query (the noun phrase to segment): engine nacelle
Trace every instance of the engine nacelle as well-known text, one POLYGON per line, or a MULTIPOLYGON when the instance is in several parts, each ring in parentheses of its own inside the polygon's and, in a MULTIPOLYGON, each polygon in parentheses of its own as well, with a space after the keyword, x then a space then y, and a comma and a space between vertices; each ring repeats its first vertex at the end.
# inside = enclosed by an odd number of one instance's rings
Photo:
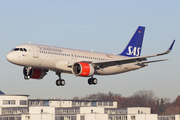
POLYGON ((30 78, 35 79, 41 79, 46 75, 48 71, 44 69, 36 68, 32 68, 24 67, 23 72, 24 76, 27 76, 27 72, 28 68, 29 70, 29 75, 28 76, 30 76, 30 78))
POLYGON ((86 77, 91 76, 94 74, 94 70, 95 71, 93 66, 91 66, 93 65, 88 63, 82 62, 76 62, 78 63, 74 63, 72 67, 72 73, 77 76, 82 76, 86 77))

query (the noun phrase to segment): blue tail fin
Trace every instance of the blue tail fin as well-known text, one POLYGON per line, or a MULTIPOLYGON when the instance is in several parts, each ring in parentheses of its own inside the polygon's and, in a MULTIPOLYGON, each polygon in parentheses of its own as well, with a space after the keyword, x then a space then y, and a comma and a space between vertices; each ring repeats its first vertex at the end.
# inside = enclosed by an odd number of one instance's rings
POLYGON ((145 31, 145 27, 139 26, 133 36, 124 50, 121 54, 118 55, 121 55, 131 57, 135 57, 140 56, 141 52, 142 45, 143 41, 144 31, 145 31))

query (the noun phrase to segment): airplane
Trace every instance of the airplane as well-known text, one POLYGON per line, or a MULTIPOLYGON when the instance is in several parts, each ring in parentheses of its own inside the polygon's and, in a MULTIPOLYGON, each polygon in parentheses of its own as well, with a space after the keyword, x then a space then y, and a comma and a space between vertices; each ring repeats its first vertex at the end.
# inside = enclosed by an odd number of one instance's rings
POLYGON ((90 51, 79 50, 59 47, 55 47, 35 44, 25 44, 19 45, 12 49, 12 51, 7 54, 6 59, 10 62, 16 65, 23 66, 23 72, 25 80, 32 79, 42 79, 46 75, 48 71, 53 71, 58 75, 59 79, 56 80, 56 86, 65 86, 65 80, 61 78, 61 73, 68 73, 73 74, 76 76, 87 77, 91 77, 87 80, 89 85, 96 85, 98 81, 92 76, 97 75, 109 75, 118 74, 135 70, 145 67, 150 63, 168 60, 166 59, 157 60, 151 61, 147 61, 147 58, 159 56, 167 54, 172 50, 175 40, 172 43, 167 51, 163 53, 151 55, 144 56, 140 56, 141 54, 143 40, 145 29, 143 26, 139 26, 132 37, 122 53, 117 55, 113 54, 102 53, 90 51))

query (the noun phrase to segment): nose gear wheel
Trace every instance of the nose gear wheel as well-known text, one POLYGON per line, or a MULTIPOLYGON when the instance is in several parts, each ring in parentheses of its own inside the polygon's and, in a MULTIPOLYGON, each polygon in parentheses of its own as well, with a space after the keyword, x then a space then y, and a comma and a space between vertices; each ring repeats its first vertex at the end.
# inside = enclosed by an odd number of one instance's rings
POLYGON ((30 76, 26 75, 24 77, 25 80, 29 80, 30 78, 30 76))

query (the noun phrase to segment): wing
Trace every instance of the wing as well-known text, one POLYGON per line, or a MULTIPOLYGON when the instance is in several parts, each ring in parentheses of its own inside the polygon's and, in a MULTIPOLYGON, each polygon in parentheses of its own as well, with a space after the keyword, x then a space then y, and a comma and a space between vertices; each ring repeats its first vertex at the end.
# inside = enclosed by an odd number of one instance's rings
MULTIPOLYGON (((147 60, 147 58, 159 56, 164 55, 170 53, 173 47, 175 40, 174 40, 169 48, 166 52, 158 54, 150 55, 146 56, 134 57, 126 57, 119 59, 115 59, 104 61, 94 61, 92 62, 93 66, 97 67, 98 68, 104 68, 110 66, 125 64, 130 63, 136 62, 140 63, 144 63, 142 62, 147 60)), ((147 62, 143 62, 145 63, 149 63, 161 61, 165 61, 163 60, 155 60, 157 61, 147 62)))

